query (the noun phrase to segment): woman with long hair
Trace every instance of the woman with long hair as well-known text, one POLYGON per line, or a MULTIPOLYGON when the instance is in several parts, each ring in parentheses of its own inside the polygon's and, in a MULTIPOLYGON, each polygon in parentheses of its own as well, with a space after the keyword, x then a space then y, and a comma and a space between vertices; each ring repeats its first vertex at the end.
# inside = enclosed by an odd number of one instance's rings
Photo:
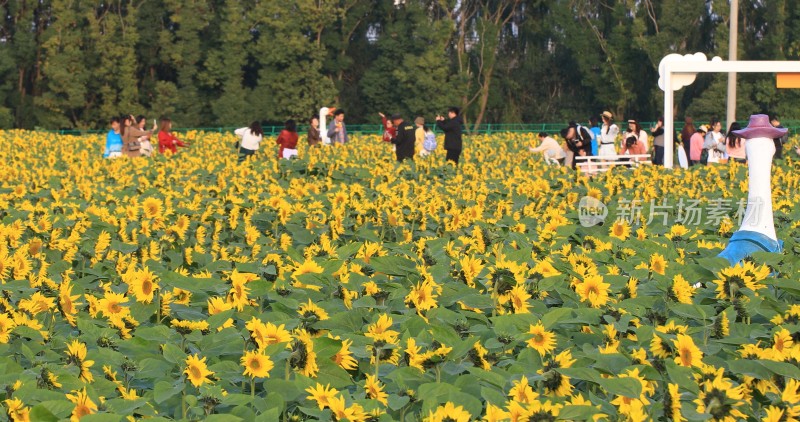
MULTIPOLYGON (((697 131, 693 123, 693 119, 689 116, 685 117, 683 130, 681 132, 681 143, 684 149, 687 158, 689 157, 691 156, 691 138, 697 131)), ((689 166, 694 165, 693 160, 689 158, 688 163, 689 166)))
POLYGON ((159 153, 163 154, 167 151, 169 151, 173 154, 177 153, 177 147, 187 147, 188 144, 181 141, 171 132, 172 124, 171 120, 166 117, 162 117, 160 123, 161 123, 160 130, 158 133, 158 137, 159 153))
POLYGON ((121 130, 123 142, 123 154, 128 157, 138 157, 142 155, 141 146, 139 139, 144 136, 148 137, 152 135, 152 132, 143 130, 136 125, 134 125, 135 119, 132 115, 121 118, 121 130))
POLYGON ((243 162, 249 157, 254 155, 259 148, 260 144, 263 139, 263 130, 260 123, 257 121, 253 121, 249 127, 240 128, 235 130, 235 134, 241 138, 239 145, 239 155, 238 162, 243 162))
POLYGON ((319 124, 319 119, 317 116, 313 116, 309 121, 309 125, 307 137, 308 145, 311 146, 318 146, 321 142, 321 138, 319 124))
POLYGON ((741 129, 741 125, 737 122, 732 122, 725 138, 726 147, 729 158, 740 163, 747 163, 745 144, 747 140, 735 134, 734 131, 738 131, 741 129))
POLYGON ((598 150, 598 155, 601 156, 616 155, 616 149, 615 144, 617 136, 619 133, 619 128, 614 122, 612 113, 608 111, 604 111, 601 116, 602 118, 603 124, 601 128, 600 140, 598 150))

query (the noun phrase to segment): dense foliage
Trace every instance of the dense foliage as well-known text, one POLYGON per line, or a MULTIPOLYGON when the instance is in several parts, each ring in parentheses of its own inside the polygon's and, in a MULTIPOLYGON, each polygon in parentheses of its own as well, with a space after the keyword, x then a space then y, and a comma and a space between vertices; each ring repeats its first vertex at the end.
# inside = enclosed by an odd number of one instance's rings
POLYGON ((432 420, 653 420, 790 420, 800 414, 800 291, 798 287, 800 223, 797 161, 791 156, 774 170, 776 225, 787 251, 783 254, 764 254, 736 269, 716 257, 737 223, 737 206, 718 207, 745 198, 746 170, 741 164, 668 171, 650 166, 630 171, 620 167, 593 181, 562 167, 548 167, 524 149, 534 137, 516 135, 469 139, 458 171, 443 164, 443 150, 414 164, 394 165, 390 147, 375 137, 356 137, 348 146, 301 150, 301 160, 277 162, 271 149, 238 166, 230 135, 188 133, 194 145, 177 156, 102 161, 100 137, 59 137, 38 132, 0 132, 0 217, 0 396, 5 410, 0 419, 50 421, 96 413, 96 422, 149 417, 153 420, 432 420), (610 210, 606 225, 584 228, 578 224, 577 204, 584 194, 604 201, 610 210), (659 205, 664 218, 633 214, 612 223, 634 199, 659 205), (692 200, 704 211, 697 224, 685 216, 692 200))
MULTIPOLYGON (((246 124, 256 118, 278 123, 289 117, 305 119, 322 105, 344 107, 353 123, 375 122, 375 111, 431 116, 449 105, 464 106, 470 124, 582 120, 607 108, 619 115, 652 122, 661 112, 662 97, 656 86, 658 63, 665 54, 702 52, 727 57, 729 4, 727 0, 435 0, 302 0, 280 1, 230 0, 65 1, 55 0, 0 0, 0 127, 103 128, 109 116, 124 113, 169 114, 179 127, 229 126, 246 124)), ((800 53, 800 4, 790 0, 741 0, 739 59, 797 60, 800 53)), ((799 97, 794 91, 776 91, 773 75, 739 75, 739 117, 762 111, 778 112, 785 119, 800 118, 793 106, 799 97)), ((724 115, 725 75, 700 77, 696 84, 678 93, 678 116, 688 113, 701 120, 724 115)))

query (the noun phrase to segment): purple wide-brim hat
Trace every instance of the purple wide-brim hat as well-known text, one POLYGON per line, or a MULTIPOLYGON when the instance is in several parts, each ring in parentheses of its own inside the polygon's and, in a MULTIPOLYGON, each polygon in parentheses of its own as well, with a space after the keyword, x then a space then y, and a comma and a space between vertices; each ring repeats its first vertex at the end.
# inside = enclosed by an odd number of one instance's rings
POLYGON ((769 115, 760 114, 750 115, 749 123, 747 127, 740 130, 732 131, 732 133, 744 139, 759 138, 779 138, 787 134, 788 129, 784 128, 775 128, 770 122, 769 115))

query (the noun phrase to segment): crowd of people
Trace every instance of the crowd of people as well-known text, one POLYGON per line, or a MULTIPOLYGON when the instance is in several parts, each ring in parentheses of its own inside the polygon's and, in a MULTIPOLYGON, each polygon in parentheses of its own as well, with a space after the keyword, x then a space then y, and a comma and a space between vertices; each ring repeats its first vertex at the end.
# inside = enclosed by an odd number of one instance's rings
MULTIPOLYGON (((416 117, 413 123, 407 122, 400 114, 394 114, 389 117, 382 113, 378 113, 382 120, 384 130, 382 138, 385 142, 393 144, 395 155, 397 161, 413 160, 415 156, 425 157, 434 151, 438 146, 435 133, 426 123, 424 117, 416 117)), ((345 112, 339 108, 333 112, 330 124, 321 132, 319 117, 315 116, 309 119, 307 142, 310 147, 320 146, 323 142, 323 132, 332 145, 342 145, 350 142, 345 121, 345 112)), ((458 164, 463 147, 462 132, 463 121, 458 108, 452 106, 448 111, 448 119, 440 115, 436 116, 436 125, 444 134, 444 147, 446 151, 446 160, 458 164)), ((253 122, 250 126, 238 129, 234 132, 240 139, 237 143, 240 163, 259 150, 264 135, 260 122, 253 122)), ((299 139, 296 120, 285 121, 284 127, 275 140, 278 147, 278 158, 290 159, 298 156, 297 146, 299 139)))
MULTIPOLYGON (((604 110, 599 119, 593 116, 588 119, 588 126, 583 126, 572 120, 560 133, 563 143, 557 141, 546 132, 539 133, 539 145, 529 148, 531 152, 541 153, 548 162, 562 164, 576 169, 578 156, 608 156, 631 155, 636 159, 649 155, 653 164, 664 165, 664 125, 663 118, 659 118, 656 124, 646 131, 636 119, 627 120, 627 129, 623 133, 615 123, 613 113, 604 110), (652 137, 652 149, 650 143, 652 137)), ((723 133, 721 122, 716 118, 711 118, 708 125, 695 126, 692 118, 686 117, 679 139, 674 136, 675 144, 682 147, 677 149, 678 160, 682 167, 723 163, 734 161, 745 163, 747 159, 745 151, 746 140, 735 134, 741 127, 739 123, 733 122, 727 132, 723 133)), ((787 135, 774 140, 776 150, 775 159, 781 159, 783 147, 787 140, 787 135)), ((777 116, 770 116, 772 127, 782 128, 777 116)))
POLYGON ((153 119, 153 124, 150 130, 146 129, 147 119, 143 116, 126 115, 121 117, 114 117, 110 119, 110 129, 106 137, 106 142, 103 155, 104 158, 115 158, 123 156, 131 157, 152 156, 154 152, 154 147, 151 139, 156 133, 158 152, 163 154, 168 151, 174 154, 178 152, 178 147, 188 147, 189 143, 179 140, 172 132, 172 121, 166 117, 160 118, 160 127, 153 119))

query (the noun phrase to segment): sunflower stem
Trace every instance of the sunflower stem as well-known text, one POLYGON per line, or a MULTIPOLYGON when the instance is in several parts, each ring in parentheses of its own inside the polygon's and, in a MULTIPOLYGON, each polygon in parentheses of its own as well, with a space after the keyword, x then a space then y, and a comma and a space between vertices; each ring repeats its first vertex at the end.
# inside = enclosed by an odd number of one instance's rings
POLYGON ((255 381, 254 377, 251 377, 250 385, 251 389, 251 399, 253 399, 254 401, 255 395, 255 381))

